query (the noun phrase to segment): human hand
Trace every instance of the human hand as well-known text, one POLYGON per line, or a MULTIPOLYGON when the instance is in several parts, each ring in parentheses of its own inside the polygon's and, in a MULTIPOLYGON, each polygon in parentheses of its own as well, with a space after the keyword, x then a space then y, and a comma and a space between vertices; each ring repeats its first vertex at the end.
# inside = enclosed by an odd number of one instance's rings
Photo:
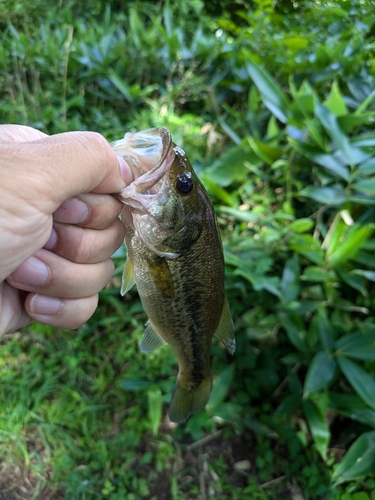
POLYGON ((36 320, 60 328, 76 328, 92 315, 97 305, 98 293, 109 281, 113 273, 113 264, 110 257, 121 244, 124 236, 124 227, 118 217, 123 205, 109 194, 119 192, 132 181, 132 175, 126 163, 115 155, 109 145, 101 135, 93 132, 72 132, 50 136, 31 128, 12 125, 0 125, 0 335, 11 332, 36 320))

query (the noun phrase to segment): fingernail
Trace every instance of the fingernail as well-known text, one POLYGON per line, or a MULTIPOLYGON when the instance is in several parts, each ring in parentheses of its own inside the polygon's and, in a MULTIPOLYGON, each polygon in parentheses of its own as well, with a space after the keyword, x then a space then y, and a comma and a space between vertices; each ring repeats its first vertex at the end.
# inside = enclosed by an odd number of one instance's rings
POLYGON ((11 278, 14 282, 26 285, 40 286, 45 284, 48 281, 50 274, 49 268, 40 260, 33 256, 28 259, 22 264, 12 273, 11 278))
POLYGON ((63 305, 62 300, 56 297, 52 297, 36 294, 30 299, 30 312, 34 314, 43 315, 55 315, 59 313, 63 305))
POLYGON ((44 246, 43 248, 48 250, 52 250, 56 246, 57 242, 57 234, 54 228, 53 228, 51 232, 51 234, 47 242, 44 246))
POLYGON ((126 161, 121 157, 117 155, 116 154, 117 157, 120 169, 121 176, 125 183, 128 185, 134 180, 134 177, 130 167, 126 161))
POLYGON ((66 201, 54 212, 53 217, 56 222, 65 223, 76 224, 85 222, 89 218, 90 210, 88 206, 82 201, 77 198, 73 198, 66 201))

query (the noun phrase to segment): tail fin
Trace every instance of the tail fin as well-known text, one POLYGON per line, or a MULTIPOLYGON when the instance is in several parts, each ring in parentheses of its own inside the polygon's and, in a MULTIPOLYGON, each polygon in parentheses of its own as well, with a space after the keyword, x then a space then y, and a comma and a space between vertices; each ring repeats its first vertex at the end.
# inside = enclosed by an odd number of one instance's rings
POLYGON ((208 403, 212 385, 212 377, 205 378, 198 387, 194 389, 185 386, 181 382, 180 377, 177 377, 176 385, 173 393, 169 411, 169 417, 171 421, 178 423, 185 422, 189 417, 191 415, 202 409, 208 403))

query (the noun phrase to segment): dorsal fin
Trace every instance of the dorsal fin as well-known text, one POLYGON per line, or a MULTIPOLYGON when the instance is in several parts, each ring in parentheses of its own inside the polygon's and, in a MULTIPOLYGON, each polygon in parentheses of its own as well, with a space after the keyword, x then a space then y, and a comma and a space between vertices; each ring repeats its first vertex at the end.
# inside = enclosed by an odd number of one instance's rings
POLYGON ((141 351, 146 353, 153 351, 166 344, 164 340, 156 331, 149 320, 146 324, 141 343, 141 351))
POLYGON ((236 346, 233 329, 233 324, 230 312, 228 303, 226 298, 225 298, 222 312, 218 326, 215 332, 215 334, 220 341, 225 345, 227 351, 232 355, 234 354, 236 346))

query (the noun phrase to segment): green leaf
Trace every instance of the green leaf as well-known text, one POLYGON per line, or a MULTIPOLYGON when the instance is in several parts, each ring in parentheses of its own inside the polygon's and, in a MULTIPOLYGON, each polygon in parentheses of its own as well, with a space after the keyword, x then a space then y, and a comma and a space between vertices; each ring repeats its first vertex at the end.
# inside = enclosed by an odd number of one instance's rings
POLYGON ((278 315, 280 321, 285 330, 290 341, 297 349, 301 351, 305 351, 307 347, 306 340, 306 335, 304 330, 302 321, 298 314, 293 311, 281 311, 278 315))
POLYGON ((301 218, 290 223, 287 229, 296 233, 304 233, 310 230, 314 225, 315 224, 313 220, 306 218, 301 218))
POLYGON ((273 430, 267 426, 256 419, 251 417, 247 417, 244 421, 244 425, 248 428, 255 432, 256 434, 260 434, 265 435, 271 438, 277 438, 278 434, 273 430))
POLYGON ((295 257, 291 257, 285 264, 282 277, 281 284, 281 291, 283 295, 285 302, 288 303, 293 301, 297 298, 299 291, 299 283, 300 267, 298 261, 295 257))
POLYGON ((332 326, 327 316, 326 310, 324 306, 320 306, 315 317, 316 319, 318 332, 321 344, 325 349, 329 350, 333 349, 334 345, 334 334, 332 326))
MULTIPOLYGON (((363 125, 369 125, 374 123, 375 116, 375 112, 369 112, 359 115, 351 114, 344 116, 338 117, 338 123, 341 129, 346 132, 350 132, 356 128, 363 125)), ((353 138, 352 142, 353 146, 356 142, 353 138)))
POLYGON ((210 410, 214 412, 216 407, 218 407, 224 400, 228 392, 233 378, 234 372, 234 365, 230 365, 222 371, 214 381, 213 387, 210 398, 208 404, 210 410))
POLYGON ((222 212, 230 215, 236 218, 237 220, 245 222, 250 222, 255 223, 259 221, 259 217, 253 212, 249 210, 240 210, 232 207, 220 206, 219 208, 220 212, 222 212))
POLYGON ((375 158, 372 158, 367 161, 363 163, 357 168, 356 173, 357 174, 366 175, 370 175, 375 174, 375 158))
POLYGON ((368 95, 357 109, 356 108, 355 114, 359 115, 362 114, 371 103, 375 97, 375 90, 371 90, 373 91, 368 95))
POLYGON ((369 195, 375 195, 375 179, 360 179, 354 183, 354 188, 358 191, 364 194, 369 195))
POLYGON ((319 244, 311 235, 293 235, 290 239, 289 245, 291 250, 293 250, 303 255, 311 261, 319 266, 323 265, 324 259, 324 253, 319 244))
POLYGON ((375 409, 375 382, 371 376, 362 368, 355 363, 344 357, 337 357, 338 363, 341 369, 348 381, 359 396, 373 409, 375 409))
POLYGON ((136 379, 127 379, 129 380, 125 380, 120 384, 122 388, 128 391, 133 391, 137 392, 138 391, 142 391, 151 387, 152 383, 152 382, 146 380, 136 379))
POLYGON ((151 428, 153 435, 157 435, 159 427, 161 422, 162 414, 162 395, 159 389, 154 391, 150 391, 147 393, 148 399, 148 416, 151 424, 151 428))
POLYGON ((336 485, 346 481, 352 481, 370 472, 374 471, 375 467, 375 431, 371 431, 363 434, 354 442, 347 452, 340 464, 336 468, 332 476, 332 480, 336 485))
POLYGON ((327 99, 324 103, 325 106, 337 117, 341 116, 346 115, 348 111, 343 97, 340 91, 337 81, 335 80, 332 85, 330 93, 327 99))
POLYGON ((280 157, 283 152, 283 148, 271 147, 266 143, 256 139, 252 137, 248 137, 249 144, 257 156, 262 160, 269 165, 271 165, 280 157))
POLYGON ((333 358, 327 353, 327 352, 323 351, 316 354, 310 364, 307 372, 304 387, 304 395, 305 399, 309 394, 319 390, 324 387, 333 379, 335 372, 336 368, 336 364, 333 358))
POLYGON ((375 273, 374 271, 370 271, 358 269, 356 269, 351 271, 351 274, 360 276, 366 278, 367 280, 375 282, 375 273))
POLYGON ((296 148, 300 151, 309 159, 314 162, 323 167, 335 176, 348 182, 350 178, 350 172, 345 163, 339 158, 332 154, 325 153, 317 149, 303 143, 295 142, 296 148))
POLYGON ((326 107, 319 105, 315 108, 315 113, 335 145, 342 153, 349 165, 355 165, 363 161, 368 155, 358 148, 351 145, 348 137, 340 128, 338 124, 337 119, 326 107))
POLYGON ((346 201, 347 197, 342 187, 343 186, 325 187, 318 187, 308 186, 301 190, 299 194, 306 197, 310 198, 323 204, 331 205, 335 206, 343 204, 346 201))
POLYGON ((331 437, 329 427, 325 420, 325 419, 320 410, 313 402, 308 400, 303 402, 303 407, 304 411, 310 430, 312 436, 318 451, 325 461, 327 457, 327 451, 329 442, 331 437))
POLYGON ((285 124, 289 105, 287 98, 275 81, 266 70, 263 69, 254 62, 245 54, 246 64, 246 68, 249 74, 261 95, 264 103, 277 118, 285 124))
POLYGON ((118 75, 114 69, 110 68, 108 68, 108 74, 109 78, 111 81, 126 99, 130 102, 133 100, 130 93, 128 85, 126 85, 122 78, 118 75))
POLYGON ((375 427, 375 410, 368 408, 361 398, 360 398, 355 394, 346 394, 331 392, 330 391, 329 396, 330 401, 329 406, 335 411, 351 419, 362 423, 371 427, 375 427))
POLYGON ((237 192, 230 193, 225 189, 221 187, 216 183, 207 177, 203 174, 201 175, 201 179, 209 194, 215 196, 217 199, 231 207, 238 206, 238 199, 237 192))
POLYGON ((358 333, 351 333, 353 334, 348 334, 339 339, 336 343, 337 355, 349 357, 357 359, 367 360, 371 360, 375 361, 375 333, 364 334, 358 333))
POLYGON ((315 266, 309 266, 304 269, 303 276, 302 274, 301 279, 308 281, 319 282, 325 282, 329 281, 330 277, 330 276, 327 270, 321 267, 315 266))
POLYGON ((333 268, 340 265, 344 263, 348 260, 354 257, 364 243, 371 235, 373 231, 373 227, 367 225, 359 228, 351 232, 335 251, 328 255, 327 256, 327 262, 328 266, 333 268))
MULTIPOLYGON (((242 144, 240 145, 227 149, 225 153, 220 156, 210 167, 205 169, 203 173, 203 179, 207 179, 217 184, 222 187, 226 187, 235 182, 243 182, 249 172, 245 164, 246 161, 252 161, 251 155, 256 156, 250 150, 249 146, 242 144)), ((255 163, 260 162, 255 156, 255 163)))

